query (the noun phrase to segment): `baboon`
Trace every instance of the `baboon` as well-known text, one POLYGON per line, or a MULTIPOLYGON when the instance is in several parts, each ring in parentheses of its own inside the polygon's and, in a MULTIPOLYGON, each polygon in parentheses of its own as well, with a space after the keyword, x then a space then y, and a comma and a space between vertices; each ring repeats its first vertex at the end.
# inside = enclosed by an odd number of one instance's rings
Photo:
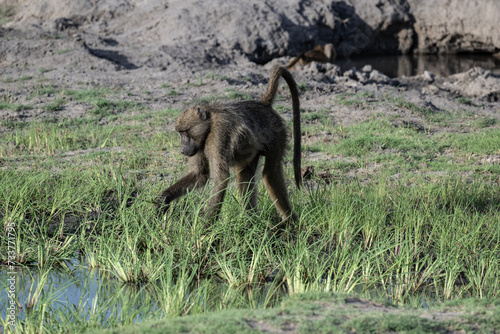
POLYGON ((318 45, 312 50, 305 52, 300 53, 298 56, 291 59, 286 68, 293 70, 297 65, 302 67, 314 61, 321 63, 326 63, 335 61, 336 56, 336 52, 333 44, 329 43, 324 46, 318 45))
POLYGON ((293 157, 294 175, 297 186, 301 186, 301 135, 299 101, 297 86, 290 72, 283 67, 276 66, 272 68, 267 90, 260 101, 243 101, 224 104, 214 102, 195 105, 182 111, 176 122, 175 129, 180 135, 181 141, 180 152, 188 157, 189 171, 179 181, 161 193, 155 202, 161 212, 165 212, 171 202, 195 188, 203 187, 211 177, 214 185, 208 205, 208 218, 213 221, 219 215, 230 175, 230 168, 233 168, 236 178, 238 190, 242 198, 249 196, 245 209, 255 210, 257 203, 257 192, 255 176, 261 155, 265 158, 262 177, 269 194, 284 222, 297 219, 293 211, 288 197, 283 168, 283 160, 287 147, 287 127, 284 121, 272 107, 278 87, 280 77, 284 78, 288 85, 291 93, 293 112, 293 134, 294 142, 293 157))

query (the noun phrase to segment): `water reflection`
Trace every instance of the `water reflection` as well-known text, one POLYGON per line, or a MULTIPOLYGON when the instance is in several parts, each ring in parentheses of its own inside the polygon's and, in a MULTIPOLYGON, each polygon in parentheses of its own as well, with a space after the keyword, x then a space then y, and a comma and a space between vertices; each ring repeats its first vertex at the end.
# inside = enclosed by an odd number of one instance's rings
MULTIPOLYGON (((89 270, 86 261, 75 260, 66 262, 67 268, 52 269, 48 271, 33 269, 16 268, 16 287, 15 300, 21 308, 17 308, 15 319, 21 322, 26 319, 30 322, 42 318, 45 313, 50 314, 53 321, 61 323, 71 322, 77 329, 79 325, 83 328, 92 322, 90 327, 114 327, 121 324, 162 318, 172 316, 233 308, 264 308, 276 305, 286 293, 282 285, 277 282, 264 282, 253 287, 227 284, 218 279, 207 279, 196 283, 182 282, 160 279, 157 283, 139 284, 126 284, 112 278, 108 271, 89 270), (34 297, 34 306, 30 310, 29 303, 34 297)), ((8 299, 6 283, 8 275, 6 270, 0 266, 0 303, 5 306, 8 299)), ((6 320, 7 310, 3 306, 0 310, 0 317, 6 320)))
POLYGON ((359 69, 368 64, 379 71, 391 77, 412 76, 421 74, 425 71, 429 71, 437 75, 443 76, 447 76, 461 72, 465 72, 474 67, 481 67, 492 71, 493 73, 500 74, 500 59, 495 58, 490 55, 477 55, 466 54, 462 55, 414 55, 358 57, 347 59, 340 59, 336 60, 336 64, 340 66, 343 72, 353 67, 359 69))
MULTIPOLYGON (((104 327, 109 328, 143 321, 188 314, 192 314, 238 308, 250 308, 257 309, 275 306, 289 293, 294 294, 292 287, 285 284, 283 278, 274 277, 254 284, 233 284, 226 282, 217 275, 199 281, 164 275, 157 282, 145 284, 124 284, 113 278, 108 271, 88 270, 88 264, 83 260, 73 260, 57 270, 41 271, 34 269, 17 269, 16 282, 16 299, 23 308, 15 315, 17 320, 31 324, 42 324, 53 331, 70 326, 79 331, 104 327), (36 295, 35 290, 41 287, 41 292, 32 310, 28 311, 29 299, 36 295)), ((335 286, 329 277, 324 277, 318 284, 314 283, 307 285, 303 282, 298 282, 296 293, 310 291, 351 292, 355 294, 369 296, 376 301, 385 298, 386 302, 393 304, 406 304, 416 307, 427 308, 441 300, 446 295, 440 282, 435 282, 431 279, 420 281, 417 288, 411 286, 407 277, 382 278, 378 283, 360 283, 348 289, 343 285, 335 286)), ((467 293, 468 286, 458 280, 447 289, 449 297, 470 297, 467 293)), ((6 306, 7 295, 5 286, 7 271, 0 267, 0 303, 6 306)), ((0 310, 2 320, 6 315, 6 307, 0 310)))
MULTIPOLYGON (((85 312, 89 311, 91 307, 95 303, 94 299, 104 293, 108 298, 120 288, 118 282, 109 280, 103 285, 103 278, 99 276, 98 271, 89 271, 86 265, 75 259, 75 260, 65 262, 65 266, 59 270, 51 270, 46 272, 28 268, 16 268, 16 273, 15 277, 16 283, 15 298, 17 303, 22 307, 16 315, 16 319, 24 319, 30 307, 30 299, 34 304, 34 308, 48 301, 52 310, 56 310, 70 306, 85 312)), ((8 275, 6 270, 0 270, 0 282, 6 282, 8 275)), ((6 289, 0 290, 0 299, 3 303, 7 298, 6 289)), ((2 308, 0 315, 5 320, 6 310, 2 308)))

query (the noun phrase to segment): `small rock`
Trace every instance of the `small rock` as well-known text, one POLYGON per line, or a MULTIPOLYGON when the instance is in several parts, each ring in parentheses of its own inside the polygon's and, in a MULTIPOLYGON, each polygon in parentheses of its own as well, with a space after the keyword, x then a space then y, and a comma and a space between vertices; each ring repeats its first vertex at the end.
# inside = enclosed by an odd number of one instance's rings
POLYGON ((362 72, 372 72, 373 69, 371 65, 366 65, 362 68, 362 72))
POLYGON ((321 64, 318 63, 314 61, 312 61, 312 62, 304 67, 305 71, 310 73, 315 74, 322 72, 324 72, 322 69, 321 64))
POLYGON ((437 86, 430 84, 432 85, 426 86, 428 87, 423 87, 421 93, 427 95, 434 95, 438 93, 439 92, 439 88, 437 86))
POLYGON ((356 78, 355 76, 356 70, 357 69, 353 68, 349 70, 348 70, 343 73, 343 77, 355 79, 356 78))
POLYGON ((301 169, 302 174, 302 178, 305 180, 311 179, 314 175, 314 166, 310 165, 305 167, 301 169))
POLYGON ((66 30, 70 28, 77 28, 78 26, 78 24, 77 24, 70 19, 62 17, 57 19, 54 22, 54 29, 58 31, 62 31, 66 30))
POLYGON ((389 77, 382 73, 376 70, 372 70, 369 76, 369 81, 372 81, 383 84, 389 83, 391 81, 389 77))
POLYGON ((356 73, 355 71, 355 76, 358 81, 362 83, 365 83, 367 81, 368 77, 367 78, 367 73, 358 71, 356 73))
POLYGON ((424 72, 422 76, 423 80, 428 82, 431 83, 434 81, 435 77, 436 76, 432 73, 428 71, 424 71, 424 72))
POLYGON ((331 63, 324 63, 323 66, 325 70, 327 75, 332 77, 341 75, 341 71, 339 66, 331 63))

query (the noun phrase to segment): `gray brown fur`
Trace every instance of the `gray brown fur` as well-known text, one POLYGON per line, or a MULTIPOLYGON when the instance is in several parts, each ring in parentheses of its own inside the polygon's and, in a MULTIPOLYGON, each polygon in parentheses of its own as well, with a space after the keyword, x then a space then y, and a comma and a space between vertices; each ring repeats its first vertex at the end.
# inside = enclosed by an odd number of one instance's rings
POLYGON ((294 154, 294 172, 297 186, 301 186, 300 145, 300 110, 297 86, 291 74, 285 68, 276 66, 272 69, 267 90, 261 101, 244 101, 224 104, 214 103, 204 103, 185 109, 178 117, 175 128, 181 137, 181 153, 188 156, 189 169, 186 175, 162 193, 157 200, 157 205, 165 210, 169 203, 193 189, 204 186, 211 177, 214 185, 209 202, 209 218, 215 219, 220 211, 230 175, 230 168, 234 170, 240 195, 245 199, 248 193, 250 198, 246 204, 246 209, 255 210, 257 203, 257 192, 255 176, 261 155, 266 157, 262 174, 264 183, 278 211, 284 220, 295 219, 288 196, 283 168, 283 160, 287 146, 287 127, 280 115, 271 107, 276 95, 280 77, 284 78, 291 90, 293 112, 294 154))
POLYGON ((324 46, 318 45, 313 49, 309 51, 300 53, 298 56, 291 59, 286 68, 293 70, 297 65, 302 67, 314 61, 320 63, 326 63, 330 62, 330 63, 334 61, 336 57, 336 52, 333 44, 329 43, 324 46))

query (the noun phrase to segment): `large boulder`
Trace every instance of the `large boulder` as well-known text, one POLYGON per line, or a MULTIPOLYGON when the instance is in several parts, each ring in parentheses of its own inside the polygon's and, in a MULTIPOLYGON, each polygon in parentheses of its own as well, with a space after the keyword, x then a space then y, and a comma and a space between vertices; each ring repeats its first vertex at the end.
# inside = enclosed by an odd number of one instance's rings
POLYGON ((449 53, 498 52, 500 48, 500 31, 498 27, 500 20, 500 1, 496 0, 407 0, 411 7, 411 13, 415 20, 415 31, 418 38, 417 53, 449 53))
POLYGON ((475 67, 466 72, 456 74, 449 77, 448 80, 443 83, 444 88, 456 94, 469 97, 479 97, 491 102, 495 102, 500 100, 500 76, 493 74, 490 71, 480 68, 475 67))
MULTIPOLYGON (((413 42, 411 17, 408 13, 409 7, 404 0, 402 5, 396 5, 390 0, 380 0, 376 3, 367 0, 333 1, 326 0, 316 1, 286 0, 267 1, 253 0, 215 0, 211 1, 173 0, 166 2, 162 0, 123 1, 119 0, 84 0, 80 1, 64 0, 0 0, 0 4, 8 3, 17 7, 17 14, 7 26, 19 29, 35 25, 47 30, 79 30, 89 46, 100 49, 115 46, 144 49, 145 54, 151 55, 158 51, 174 58, 192 62, 227 62, 235 59, 240 55, 251 61, 262 64, 280 56, 293 56, 313 48, 317 44, 332 43, 338 47, 337 55, 346 57, 368 53, 408 53, 413 42), (113 45, 99 42, 113 38, 113 45)), ((135 63, 148 61, 144 59, 133 59, 135 63)))
POLYGON ((358 0, 351 0, 349 1, 339 1, 333 2, 337 18, 341 23, 337 28, 337 32, 339 36, 337 46, 339 55, 347 58, 352 55, 371 54, 406 54, 410 52, 416 40, 413 31, 414 20, 410 13, 410 8, 406 0, 395 1, 385 0, 376 1, 358 0))
POLYGON ((132 69, 141 66, 162 67, 172 63, 184 63, 193 68, 197 64, 217 63, 222 64, 242 60, 263 64, 277 57, 294 56, 319 44, 334 43, 338 57, 349 57, 365 54, 407 54, 415 51, 424 53, 485 52, 498 52, 500 48, 500 35, 496 26, 500 19, 500 1, 496 0, 319 0, 315 1, 299 0, 216 0, 208 1, 186 0, 37 0, 0 0, 0 5, 13 7, 16 13, 4 27, 22 30, 30 29, 56 32, 64 36, 76 36, 90 54, 116 63, 118 68, 132 69))

